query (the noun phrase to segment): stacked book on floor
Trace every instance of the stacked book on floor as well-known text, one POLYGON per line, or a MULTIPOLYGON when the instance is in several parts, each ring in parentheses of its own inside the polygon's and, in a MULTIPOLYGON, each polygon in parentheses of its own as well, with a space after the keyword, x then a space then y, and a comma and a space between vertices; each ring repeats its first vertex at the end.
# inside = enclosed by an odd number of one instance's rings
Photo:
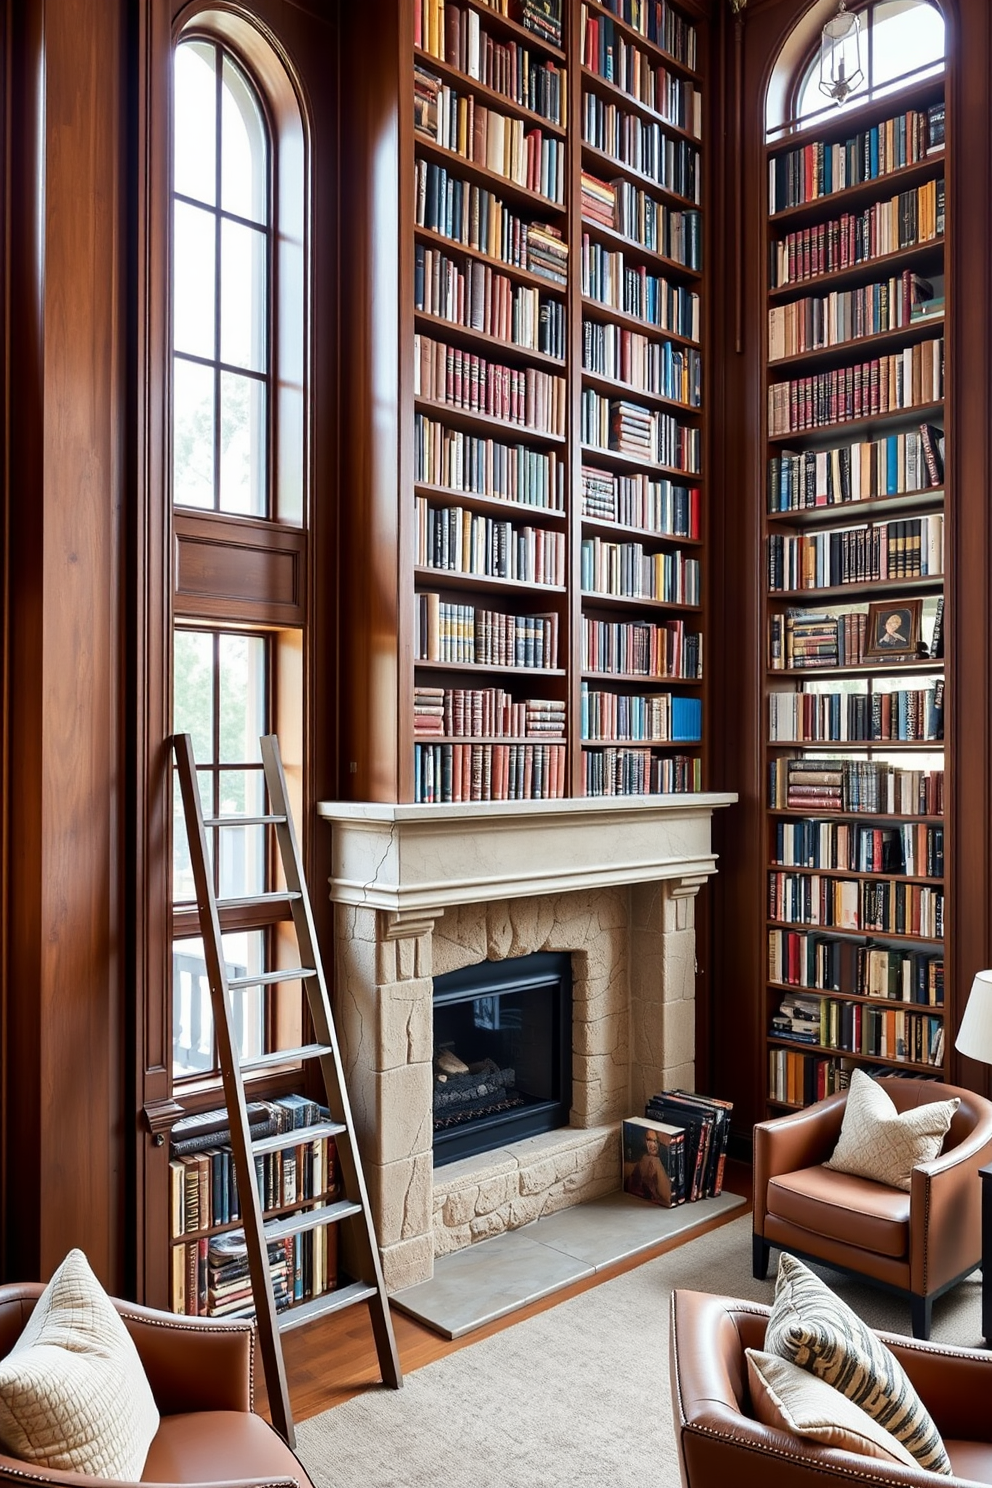
POLYGON ((622 1124, 623 1154, 623 1190, 666 1207, 721 1194, 733 1103, 678 1089, 658 1093, 648 1101, 643 1118, 627 1118, 622 1124))

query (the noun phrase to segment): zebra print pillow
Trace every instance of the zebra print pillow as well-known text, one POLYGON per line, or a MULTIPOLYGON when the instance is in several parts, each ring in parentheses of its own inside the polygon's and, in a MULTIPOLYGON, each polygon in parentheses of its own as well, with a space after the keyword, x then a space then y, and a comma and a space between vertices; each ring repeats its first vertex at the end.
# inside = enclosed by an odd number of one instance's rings
POLYGON ((803 1264, 785 1252, 780 1257, 775 1298, 765 1337, 764 1349, 805 1368, 842 1392, 895 1437, 925 1469, 947 1475, 953 1471, 938 1430, 897 1359, 861 1319, 803 1264))

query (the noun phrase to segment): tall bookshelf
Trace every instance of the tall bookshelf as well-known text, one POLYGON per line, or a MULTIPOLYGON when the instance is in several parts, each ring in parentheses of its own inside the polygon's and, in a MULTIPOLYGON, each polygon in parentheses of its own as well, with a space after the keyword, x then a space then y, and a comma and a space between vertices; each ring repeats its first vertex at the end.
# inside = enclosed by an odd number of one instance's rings
POLYGON ((763 532, 767 652, 762 726, 767 840, 766 1097, 769 1112, 802 1106, 846 1084, 854 1067, 941 1077, 948 1070, 944 989, 944 646, 945 522, 953 508, 945 476, 945 218, 944 82, 940 76, 768 146, 767 483, 763 532))
POLYGON ((703 319, 702 98, 696 31, 686 14, 667 4, 533 4, 528 0, 416 0, 413 23, 413 482, 411 664, 412 770, 398 772, 416 801, 555 797, 696 790, 702 786, 703 319))

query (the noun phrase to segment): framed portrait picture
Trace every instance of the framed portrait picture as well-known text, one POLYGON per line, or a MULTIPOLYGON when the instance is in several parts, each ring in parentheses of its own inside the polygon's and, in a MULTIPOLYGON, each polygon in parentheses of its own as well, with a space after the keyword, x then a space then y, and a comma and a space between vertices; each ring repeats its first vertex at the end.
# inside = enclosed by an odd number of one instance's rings
POLYGON ((890 603, 872 601, 868 605, 865 657, 878 659, 915 657, 918 652, 921 622, 922 600, 901 598, 890 603))

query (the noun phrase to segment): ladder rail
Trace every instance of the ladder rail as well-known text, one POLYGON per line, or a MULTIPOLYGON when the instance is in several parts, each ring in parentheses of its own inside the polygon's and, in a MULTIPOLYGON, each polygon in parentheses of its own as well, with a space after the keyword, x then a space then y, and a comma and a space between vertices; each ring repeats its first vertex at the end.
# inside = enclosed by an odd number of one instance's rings
POLYGON ((182 795, 214 1021, 215 1036, 228 1115, 232 1151, 241 1200, 243 1228, 259 1339, 273 1425, 292 1448, 295 1440, 284 1361, 278 1337, 278 1325, 261 1204, 256 1183, 243 1080, 233 1032, 219 914, 214 889, 191 737, 187 732, 173 738, 182 795))

